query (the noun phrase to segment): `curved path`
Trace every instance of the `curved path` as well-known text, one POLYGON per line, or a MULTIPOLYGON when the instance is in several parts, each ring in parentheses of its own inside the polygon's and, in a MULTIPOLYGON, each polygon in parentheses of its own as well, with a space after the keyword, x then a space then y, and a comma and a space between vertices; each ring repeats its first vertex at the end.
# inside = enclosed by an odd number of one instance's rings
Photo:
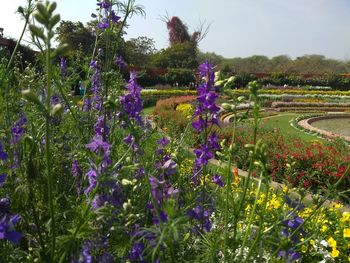
POLYGON ((298 125, 305 129, 312 131, 314 131, 318 133, 326 136, 332 138, 336 137, 339 138, 343 139, 348 142, 350 142, 350 137, 338 134, 328 131, 317 128, 311 125, 312 123, 313 122, 318 120, 343 117, 349 117, 350 119, 350 115, 337 115, 335 114, 331 116, 329 115, 318 117, 314 117, 306 119, 300 120, 298 123, 298 125))

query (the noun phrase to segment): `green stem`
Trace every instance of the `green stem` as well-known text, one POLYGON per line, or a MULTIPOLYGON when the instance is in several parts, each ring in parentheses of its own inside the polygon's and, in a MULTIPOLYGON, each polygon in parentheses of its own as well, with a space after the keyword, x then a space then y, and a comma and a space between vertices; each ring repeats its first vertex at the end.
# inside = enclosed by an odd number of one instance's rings
POLYGON ((230 147, 231 147, 231 151, 229 153, 229 157, 227 171, 227 180, 226 199, 225 215, 225 219, 224 242, 224 247, 225 259, 227 259, 227 253, 228 233, 228 229, 229 201, 229 197, 231 192, 232 176, 232 171, 231 171, 233 152, 233 146, 235 139, 237 120, 237 113, 235 112, 234 116, 233 129, 230 147))
MULTIPOLYGON (((53 260, 55 253, 55 244, 56 238, 55 219, 54 207, 53 196, 53 177, 51 169, 52 167, 51 162, 50 143, 51 132, 50 129, 50 114, 46 114, 46 120, 45 124, 46 128, 45 138, 46 142, 46 161, 48 192, 49 205, 49 209, 51 221, 51 228, 50 226, 51 234, 51 257, 53 260)), ((50 108, 51 86, 51 60, 50 58, 51 54, 51 50, 50 38, 47 39, 46 63, 47 74, 46 89, 46 107, 49 113, 50 112, 50 108)))

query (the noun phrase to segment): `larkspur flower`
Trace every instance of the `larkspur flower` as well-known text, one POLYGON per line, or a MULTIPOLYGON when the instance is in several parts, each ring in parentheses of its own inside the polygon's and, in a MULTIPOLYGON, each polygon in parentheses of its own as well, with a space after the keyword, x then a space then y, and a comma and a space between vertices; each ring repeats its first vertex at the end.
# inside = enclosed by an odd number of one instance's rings
POLYGON ((114 10, 112 10, 110 14, 112 22, 114 23, 118 23, 121 17, 120 17, 117 15, 116 15, 114 10))
POLYGON ((109 0, 104 0, 102 1, 97 3, 97 7, 98 6, 104 9, 109 9, 111 6, 111 4, 109 0))
POLYGON ((8 159, 8 155, 7 154, 4 150, 4 148, 2 143, 0 140, 0 160, 6 161, 8 159))
POLYGON ((25 129, 28 121, 24 114, 21 114, 19 119, 16 122, 11 130, 12 134, 12 144, 17 144, 23 136, 24 135, 26 130, 25 129))
POLYGON ((84 190, 84 194, 86 194, 86 195, 94 189, 97 185, 97 174, 95 170, 91 169, 86 173, 86 177, 87 177, 89 182, 89 186, 84 190))
POLYGON ((0 199, 0 217, 5 215, 9 213, 10 206, 10 202, 9 198, 8 198, 5 197, 0 199))
POLYGON ((109 25, 108 23, 108 19, 107 18, 103 18, 101 22, 98 22, 97 27, 97 28, 102 29, 107 29, 109 25))
POLYGON ((93 71, 93 73, 90 80, 91 84, 91 90, 93 95, 91 103, 94 109, 99 110, 101 110, 102 106, 102 96, 103 98, 102 91, 102 85, 101 72, 97 61, 95 60, 94 60, 90 62, 90 67, 93 71))
POLYGON ((118 66, 120 68, 118 69, 122 69, 125 68, 127 64, 126 63, 121 56, 117 56, 114 60, 114 64, 118 66))
POLYGON ((142 243, 134 243, 132 247, 129 255, 129 259, 133 262, 145 262, 144 258, 145 254, 145 245, 142 243))
POLYGON ((222 181, 222 177, 216 174, 212 177, 212 182, 219 186, 220 187, 224 187, 225 185, 226 184, 222 181))
POLYGON ((142 124, 142 120, 141 113, 142 109, 141 88, 137 83, 136 79, 137 77, 136 72, 131 72, 130 75, 130 79, 128 84, 127 87, 128 92, 121 96, 120 97, 120 102, 122 106, 124 111, 129 118, 130 120, 134 120, 135 121, 140 125, 142 124))
POLYGON ((15 230, 14 226, 20 221, 21 217, 18 215, 13 215, 11 216, 7 214, 6 214, 1 218, 0 219, 0 240, 4 240, 5 239, 11 242, 16 245, 17 243, 18 245, 20 238, 21 240, 22 235, 21 233, 15 230))
POLYGON ((286 251, 282 250, 280 251, 278 255, 287 261, 284 261, 287 263, 291 263, 297 260, 301 259, 301 255, 299 253, 294 251, 294 248, 290 248, 290 249, 286 251))
POLYGON ((210 213, 208 209, 202 209, 204 208, 200 205, 198 205, 193 209, 188 211, 187 214, 190 218, 203 222, 204 229, 207 233, 208 232, 211 230, 210 213))
POLYGON ((2 186, 5 181, 7 175, 5 174, 0 174, 0 188, 2 186))
POLYGON ((72 165, 72 173, 74 177, 77 177, 81 175, 82 171, 81 166, 80 168, 79 164, 77 160, 73 160, 72 165))
POLYGON ((164 147, 170 143, 170 140, 168 138, 164 137, 163 137, 157 141, 158 145, 161 145, 159 146, 164 147))
POLYGON ((59 67, 60 71, 60 75, 63 77, 67 76, 67 62, 65 58, 64 57, 60 57, 60 62, 59 67))

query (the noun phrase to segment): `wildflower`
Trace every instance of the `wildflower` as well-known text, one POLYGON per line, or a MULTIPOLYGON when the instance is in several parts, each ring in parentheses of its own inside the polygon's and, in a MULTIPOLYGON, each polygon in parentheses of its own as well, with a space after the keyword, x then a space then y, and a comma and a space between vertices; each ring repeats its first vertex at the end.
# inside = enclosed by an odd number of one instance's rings
POLYGON ((91 246, 91 242, 86 242, 82 247, 81 252, 79 258, 77 262, 80 263, 92 263, 92 256, 90 254, 91 246))
POLYGON ((90 192, 96 187, 97 183, 97 174, 95 170, 91 169, 86 173, 86 177, 87 177, 89 181, 89 185, 88 188, 85 189, 84 194, 86 194, 86 195, 90 192))
POLYGON ((210 217, 210 213, 208 209, 202 209, 204 208, 200 205, 197 205, 195 208, 187 212, 187 215, 192 218, 196 220, 201 221, 203 222, 204 230, 208 232, 210 231, 211 227, 210 217))
POLYGON ((226 184, 222 181, 222 177, 216 174, 216 175, 213 176, 212 181, 214 183, 220 187, 224 187, 225 185, 226 184))
POLYGON ((107 18, 103 18, 101 22, 98 22, 97 27, 97 28, 101 29, 105 29, 108 28, 109 24, 108 25, 108 20, 107 18))
POLYGON ((10 200, 7 198, 4 198, 0 199, 0 216, 4 215, 9 213, 10 205, 10 200))
POLYGON ((79 176, 82 172, 82 171, 77 160, 73 160, 72 165, 72 173, 74 177, 75 177, 79 176))
POLYGON ((121 56, 117 56, 114 61, 114 64, 118 66, 120 68, 118 69, 122 69, 127 65, 126 63, 121 56))
POLYGON ((67 76, 67 62, 65 58, 64 57, 60 57, 60 63, 59 67, 60 71, 60 75, 63 77, 67 76))
POLYGON ((336 240, 333 239, 333 237, 330 237, 327 241, 330 247, 335 248, 336 248, 337 244, 336 240))
POLYGON ((2 186, 5 181, 7 175, 5 174, 0 174, 0 188, 2 186))
POLYGON ((345 228, 343 231, 343 237, 346 238, 350 238, 350 228, 345 228))
POLYGON ((338 257, 340 253, 339 250, 338 250, 335 248, 333 248, 331 254, 332 257, 334 258, 338 257))
POLYGON ((25 128, 27 124, 27 119, 23 113, 21 113, 20 117, 16 122, 12 129, 11 128, 12 136, 12 144, 14 144, 18 143, 24 134, 25 132, 25 128))
POLYGON ((286 261, 286 263, 290 263, 294 261, 298 260, 302 257, 301 256, 298 252, 295 252, 293 248, 291 248, 287 251, 282 250, 279 252, 279 256, 285 259, 286 261))
POLYGON ((92 100, 91 103, 95 110, 101 110, 102 106, 102 84, 101 73, 100 69, 96 60, 92 60, 90 63, 90 67, 93 71, 93 73, 90 80, 91 84, 91 90, 93 94, 92 100))
POLYGON ((111 6, 111 4, 109 0, 104 0, 102 1, 97 3, 97 7, 98 6, 101 8, 105 9, 109 9, 111 6))
POLYGON ((137 84, 136 80, 137 76, 135 71, 130 73, 130 78, 129 82, 127 86, 128 92, 121 96, 120 97, 120 102, 123 108, 125 113, 126 113, 130 120, 134 120, 140 125, 141 125, 142 119, 141 114, 142 108, 141 91, 141 87, 137 84))
POLYGON ((114 23, 118 23, 121 17, 120 17, 116 15, 114 10, 112 10, 110 15, 111 17, 112 22, 114 23))
POLYGON ((4 150, 3 145, 0 140, 0 160, 3 160, 4 161, 8 159, 8 156, 4 150))
POLYGON ((15 231, 14 227, 18 222, 21 218, 20 216, 16 214, 11 216, 6 214, 1 218, 0 219, 0 240, 5 239, 13 243, 14 244, 18 244, 19 240, 21 239, 22 235, 20 232, 16 231, 15 231))
POLYGON ((169 139, 165 138, 167 137, 163 137, 157 141, 158 145, 161 145, 159 146, 164 147, 170 143, 169 139))
POLYGON ((132 261, 137 262, 144 262, 144 257, 143 259, 145 252, 144 253, 145 247, 146 246, 142 243, 135 243, 132 247, 129 255, 129 259, 132 261))

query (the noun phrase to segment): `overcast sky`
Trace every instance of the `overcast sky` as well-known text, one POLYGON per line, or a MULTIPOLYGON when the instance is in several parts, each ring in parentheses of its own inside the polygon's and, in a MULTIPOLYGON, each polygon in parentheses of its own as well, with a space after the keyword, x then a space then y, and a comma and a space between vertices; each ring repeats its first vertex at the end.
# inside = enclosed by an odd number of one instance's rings
MULTIPOLYGON (((350 0, 136 0, 136 3, 144 5, 146 13, 146 18, 134 17, 130 20, 127 38, 145 36, 154 38, 157 49, 168 47, 168 38, 166 26, 159 18, 167 14, 171 16, 177 16, 189 27, 189 31, 193 32, 199 26, 201 21, 206 21, 210 26, 209 33, 199 46, 202 51, 213 52, 228 57, 244 57, 254 55, 265 55, 271 57, 283 54, 293 58, 307 54, 321 54, 331 58, 350 60, 350 0)), ((85 22, 90 20, 90 14, 95 10, 96 0, 57 0, 58 10, 64 20, 80 21, 85 22)), ((19 5, 25 5, 26 0, 13 0, 9 1, 1 0, 0 17, 0 27, 5 28, 4 35, 18 38, 24 21, 19 21, 19 17, 15 12, 19 5)))

